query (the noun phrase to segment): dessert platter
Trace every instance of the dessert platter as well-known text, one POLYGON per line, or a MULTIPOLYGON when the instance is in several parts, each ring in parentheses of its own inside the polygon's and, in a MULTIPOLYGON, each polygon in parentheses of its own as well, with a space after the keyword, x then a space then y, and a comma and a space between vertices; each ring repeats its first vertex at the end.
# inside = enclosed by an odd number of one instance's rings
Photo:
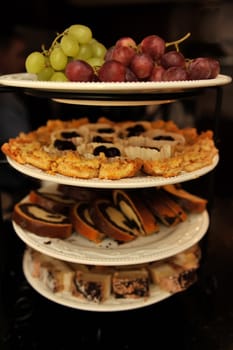
POLYGON ((68 238, 64 240, 56 238, 41 237, 26 230, 21 227, 13 221, 13 226, 15 231, 19 238, 29 246, 43 253, 62 260, 66 261, 109 266, 131 264, 138 264, 161 259, 174 255, 198 242, 203 238, 207 231, 209 226, 209 217, 206 210, 202 214, 191 214, 186 221, 182 223, 177 227, 168 227, 162 226, 159 233, 144 237, 139 237, 135 240, 124 244, 120 244, 112 239, 108 238, 97 244, 86 239, 80 235, 74 233, 68 238))
POLYGON ((69 120, 64 122, 60 120, 49 120, 46 124, 27 134, 23 133, 3 144, 2 149, 12 166, 18 170, 30 176, 49 181, 70 185, 108 188, 117 187, 124 187, 128 188, 157 186, 165 184, 182 182, 196 178, 212 170, 218 164, 218 151, 214 143, 213 132, 209 130, 199 133, 196 128, 180 128, 171 121, 135 121, 113 122, 102 116, 94 123, 85 118, 77 120, 69 120))
POLYGON ((45 172, 31 165, 27 164, 22 165, 15 161, 9 157, 6 158, 10 165, 18 171, 24 174, 40 180, 63 184, 74 186, 90 187, 97 188, 109 189, 116 188, 147 188, 155 186, 162 186, 168 184, 174 184, 183 182, 199 178, 199 177, 208 173, 214 169, 217 165, 219 161, 219 155, 216 155, 213 160, 212 164, 190 172, 184 172, 179 175, 165 178, 161 176, 146 176, 145 174, 141 174, 131 178, 127 178, 115 180, 94 178, 90 179, 86 179, 70 177, 59 174, 53 175, 45 172))
POLYGON ((30 271, 30 260, 28 251, 26 250, 24 254, 23 261, 23 271, 27 280, 32 287, 40 294, 49 300, 58 304, 77 309, 90 311, 107 312, 122 311, 131 310, 139 308, 148 306, 161 301, 171 296, 173 294, 161 289, 155 285, 151 286, 150 296, 145 298, 130 298, 124 299, 122 298, 118 299, 111 296, 104 302, 99 303, 91 302, 86 299, 77 298, 69 293, 64 291, 56 293, 52 292, 48 287, 37 278, 33 277, 30 271))
POLYGON ((119 311, 133 309, 150 305, 186 289, 196 281, 201 253, 198 245, 194 245, 188 249, 176 255, 169 259, 162 260, 142 265, 132 265, 108 267, 96 267, 95 265, 71 264, 52 258, 49 256, 39 253, 31 248, 26 248, 23 259, 23 269, 26 277, 30 284, 41 294, 53 301, 64 305, 85 310, 98 311, 119 311))

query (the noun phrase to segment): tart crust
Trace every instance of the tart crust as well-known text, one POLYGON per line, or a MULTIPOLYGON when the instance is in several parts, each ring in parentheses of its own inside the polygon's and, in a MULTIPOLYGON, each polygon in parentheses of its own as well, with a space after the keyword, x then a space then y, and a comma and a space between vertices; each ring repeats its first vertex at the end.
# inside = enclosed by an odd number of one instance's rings
POLYGON ((112 122, 106 118, 102 117, 95 123, 90 123, 86 117, 79 120, 62 121, 58 120, 49 120, 47 124, 27 134, 23 133, 3 144, 1 148, 4 154, 21 164, 29 164, 50 174, 61 174, 69 177, 89 179, 94 178, 116 180, 136 176, 140 173, 146 175, 167 177, 176 176, 184 172, 191 172, 211 164, 214 157, 218 152, 213 139, 213 132, 208 130, 199 134, 195 128, 188 128, 180 129, 173 121, 135 122, 112 122), (68 135, 71 130, 69 139, 55 140, 55 135, 60 135, 66 131, 68 135), (109 125, 109 131, 113 136, 109 145, 106 125, 109 125), (140 145, 141 140, 147 139, 146 145, 140 145), (82 136, 74 137, 74 130, 82 136), (90 147, 93 143, 92 134, 95 139, 94 147, 90 147), (65 148, 67 144, 72 145, 70 149, 65 148), (175 139, 169 141, 173 134, 175 139), (126 151, 130 144, 130 152, 126 151), (156 141, 152 138, 156 134, 156 141), (55 141, 58 141, 58 148, 55 141), (166 148, 170 150, 165 152, 166 148))

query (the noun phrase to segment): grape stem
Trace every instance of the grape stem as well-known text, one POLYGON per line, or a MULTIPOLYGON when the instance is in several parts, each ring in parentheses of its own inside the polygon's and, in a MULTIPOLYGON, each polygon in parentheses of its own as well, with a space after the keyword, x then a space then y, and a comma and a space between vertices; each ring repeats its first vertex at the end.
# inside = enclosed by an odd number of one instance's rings
POLYGON ((62 33, 59 34, 58 32, 57 35, 53 41, 49 49, 47 51, 44 46, 43 44, 42 49, 43 54, 47 55, 48 56, 49 56, 51 52, 56 45, 59 39, 65 35, 66 33, 67 35, 68 29, 69 28, 65 29, 62 33))
POLYGON ((186 35, 179 39, 175 41, 169 42, 164 45, 167 47, 173 45, 175 46, 177 53, 179 50, 179 44, 184 41, 189 37, 190 37, 191 33, 189 31, 186 35))

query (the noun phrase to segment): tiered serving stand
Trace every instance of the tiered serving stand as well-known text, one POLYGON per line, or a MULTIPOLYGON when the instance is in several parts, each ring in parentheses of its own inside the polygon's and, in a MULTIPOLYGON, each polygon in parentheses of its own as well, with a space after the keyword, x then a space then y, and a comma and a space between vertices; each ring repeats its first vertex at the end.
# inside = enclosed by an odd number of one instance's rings
MULTIPOLYGON (((216 89, 216 101, 214 113, 215 127, 221 107, 222 87, 230 83, 232 78, 223 74, 214 79, 194 81, 166 82, 108 83, 43 82, 37 81, 35 76, 27 73, 0 76, 0 81, 2 92, 20 89, 25 93, 35 96, 52 99, 57 102, 77 105, 108 106, 142 106, 171 103, 177 100, 202 94, 205 89, 216 89)), ((131 265, 160 260, 179 253, 197 243, 202 239, 208 230, 209 224, 209 213, 205 211, 200 214, 190 214, 187 220, 174 228, 161 227, 159 235, 153 235, 149 237, 141 237, 133 242, 122 245, 106 240, 98 245, 87 240, 78 235, 74 235, 70 238, 65 240, 53 239, 38 236, 23 229, 13 222, 14 231, 26 245, 45 254, 55 258, 70 262, 98 265, 112 266, 123 265, 131 265)), ((168 178, 148 176, 144 175, 132 178, 119 180, 79 179, 58 175, 50 175, 32 166, 19 164, 10 158, 6 158, 10 165, 18 171, 40 180, 44 180, 50 184, 48 188, 53 191, 57 183, 81 187, 110 189, 119 188, 146 188, 178 183, 197 179, 212 171, 218 163, 220 157, 216 156, 211 165, 190 173, 184 173, 178 176, 168 178)), ((26 249, 23 260, 23 271, 28 282, 36 291, 48 299, 59 304, 77 309, 95 311, 118 311, 134 309, 156 303, 173 295, 160 289, 155 285, 151 287, 151 295, 146 299, 142 298, 136 299, 117 299, 113 297, 102 303, 97 303, 81 300, 65 293, 53 293, 41 282, 30 275, 30 260, 26 249)))

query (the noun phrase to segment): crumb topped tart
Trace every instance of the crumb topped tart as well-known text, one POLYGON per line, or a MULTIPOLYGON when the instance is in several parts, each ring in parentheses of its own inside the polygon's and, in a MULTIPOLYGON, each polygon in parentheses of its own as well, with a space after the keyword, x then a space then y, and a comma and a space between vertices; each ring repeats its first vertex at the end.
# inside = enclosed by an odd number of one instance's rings
POLYGON ((64 121, 56 119, 47 121, 46 125, 28 133, 21 133, 2 145, 2 150, 4 154, 20 164, 29 164, 51 175, 59 174, 80 179, 91 179, 95 178, 115 180, 134 177, 139 174, 167 177, 176 176, 184 172, 191 172, 212 164, 214 158, 218 152, 213 139, 213 132, 209 130, 198 133, 196 128, 180 128, 172 121, 134 121, 114 122, 104 117, 100 117, 95 123, 91 123, 88 118, 75 119, 64 121))

